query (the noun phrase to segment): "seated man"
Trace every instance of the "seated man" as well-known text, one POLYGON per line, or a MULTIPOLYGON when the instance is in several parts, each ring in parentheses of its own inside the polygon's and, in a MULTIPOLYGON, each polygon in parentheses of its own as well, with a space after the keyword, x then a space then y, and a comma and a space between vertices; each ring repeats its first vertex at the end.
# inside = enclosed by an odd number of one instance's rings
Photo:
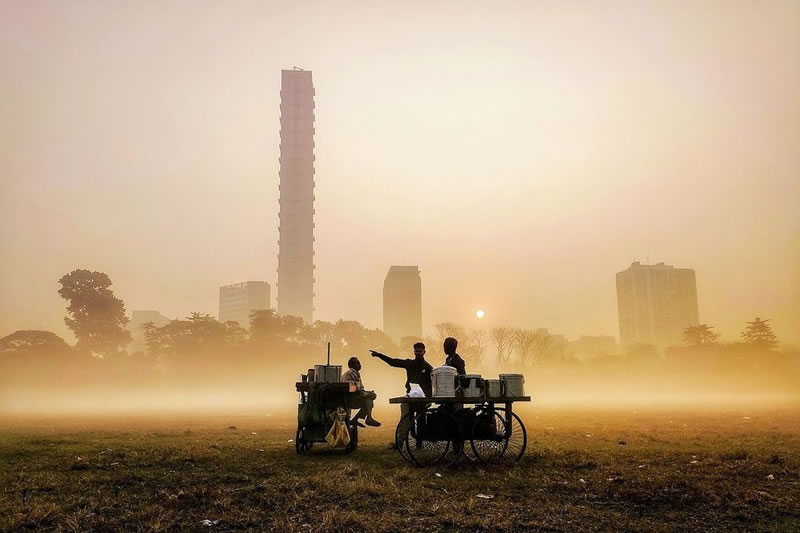
POLYGON ((348 403, 350 407, 356 407, 360 408, 359 412, 351 419, 351 422, 361 427, 365 426, 358 420, 364 418, 367 425, 374 427, 378 427, 382 424, 372 417, 372 411, 376 394, 372 391, 365 391, 361 380, 360 371, 362 367, 360 361, 355 357, 351 357, 348 361, 348 369, 342 376, 342 381, 347 382, 351 384, 351 392, 354 387, 355 391, 350 393, 348 397, 348 403))

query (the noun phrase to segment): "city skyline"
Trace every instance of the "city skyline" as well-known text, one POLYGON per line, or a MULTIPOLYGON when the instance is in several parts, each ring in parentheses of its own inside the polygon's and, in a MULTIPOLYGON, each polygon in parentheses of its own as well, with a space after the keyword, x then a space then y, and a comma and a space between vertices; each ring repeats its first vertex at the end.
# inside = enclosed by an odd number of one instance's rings
POLYGON ((277 281, 280 70, 296 65, 312 70, 318 91, 316 115, 316 318, 354 318, 372 327, 381 327, 381 283, 390 264, 419 264, 426 275, 425 326, 445 320, 475 325, 475 309, 486 309, 484 324, 539 325, 569 336, 618 334, 613 273, 636 259, 697 268, 702 319, 731 340, 754 315, 769 317, 781 340, 800 343, 800 257, 796 245, 800 227, 793 199, 800 195, 796 149, 800 141, 800 72, 797 41, 800 10, 796 3, 629 6, 625 18, 589 5, 578 16, 568 6, 514 5, 504 12, 474 5, 453 22, 449 3, 429 7, 422 22, 406 7, 353 9, 335 32, 328 23, 337 10, 290 8, 277 15, 264 6, 194 10, 171 4, 155 12, 128 5, 113 11, 94 1, 73 6, 9 4, 1 5, 4 120, 0 148, 3 261, 0 279, 0 330, 47 329, 68 337, 55 287, 62 273, 81 267, 108 272, 129 309, 156 309, 171 317, 216 309, 215 286, 238 278, 277 281), (395 29, 414 20, 414 35, 395 29), (167 27, 182 27, 180 39, 167 27))

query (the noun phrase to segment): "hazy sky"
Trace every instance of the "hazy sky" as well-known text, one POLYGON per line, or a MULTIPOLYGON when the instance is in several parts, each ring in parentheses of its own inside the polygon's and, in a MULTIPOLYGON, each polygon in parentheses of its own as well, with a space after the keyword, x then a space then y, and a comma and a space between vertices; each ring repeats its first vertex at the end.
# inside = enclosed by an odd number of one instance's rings
POLYGON ((697 269, 700 318, 732 340, 752 316, 771 317, 778 336, 800 342, 800 2, 704 1, 652 2, 214 2, 0 1, 0 336, 22 329, 42 328, 66 335, 57 279, 79 267, 107 272, 128 309, 155 309, 172 318, 199 311, 217 314, 218 285, 261 278, 276 282, 280 69, 298 66, 313 71, 316 94, 316 318, 353 318, 379 328, 383 278, 391 264, 418 264, 422 272, 424 328, 444 319, 475 326, 474 310, 486 308, 485 323, 548 328, 567 335, 618 334, 614 274, 637 259, 697 269))

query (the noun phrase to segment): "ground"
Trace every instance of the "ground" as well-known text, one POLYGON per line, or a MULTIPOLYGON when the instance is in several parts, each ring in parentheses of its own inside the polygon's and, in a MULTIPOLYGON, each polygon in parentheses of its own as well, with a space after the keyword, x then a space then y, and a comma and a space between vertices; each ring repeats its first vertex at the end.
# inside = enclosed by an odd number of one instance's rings
POLYGON ((197 531, 264 530, 309 532, 324 531, 800 531, 800 411, 787 410, 557 411, 531 408, 520 412, 529 432, 528 453, 516 467, 416 468, 405 463, 397 453, 386 449, 393 433, 394 410, 381 410, 384 428, 363 431, 359 449, 350 456, 315 448, 308 456, 297 456, 292 442, 296 426, 291 418, 265 415, 72 418, 3 418, 0 423, 0 530, 133 531, 197 531))

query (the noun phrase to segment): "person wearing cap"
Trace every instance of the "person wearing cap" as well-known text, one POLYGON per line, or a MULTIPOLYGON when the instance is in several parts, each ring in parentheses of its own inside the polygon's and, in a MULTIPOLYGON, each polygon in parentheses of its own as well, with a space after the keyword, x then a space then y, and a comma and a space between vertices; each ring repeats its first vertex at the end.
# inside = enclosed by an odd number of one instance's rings
POLYGON ((342 381, 347 382, 351 384, 351 391, 348 397, 348 406, 356 408, 360 408, 358 412, 350 421, 360 427, 364 427, 359 420, 364 417, 366 425, 373 427, 380 427, 381 423, 376 420, 372 417, 372 411, 376 397, 374 391, 365 391, 360 375, 361 363, 357 357, 351 357, 348 361, 348 369, 342 376, 342 381))

